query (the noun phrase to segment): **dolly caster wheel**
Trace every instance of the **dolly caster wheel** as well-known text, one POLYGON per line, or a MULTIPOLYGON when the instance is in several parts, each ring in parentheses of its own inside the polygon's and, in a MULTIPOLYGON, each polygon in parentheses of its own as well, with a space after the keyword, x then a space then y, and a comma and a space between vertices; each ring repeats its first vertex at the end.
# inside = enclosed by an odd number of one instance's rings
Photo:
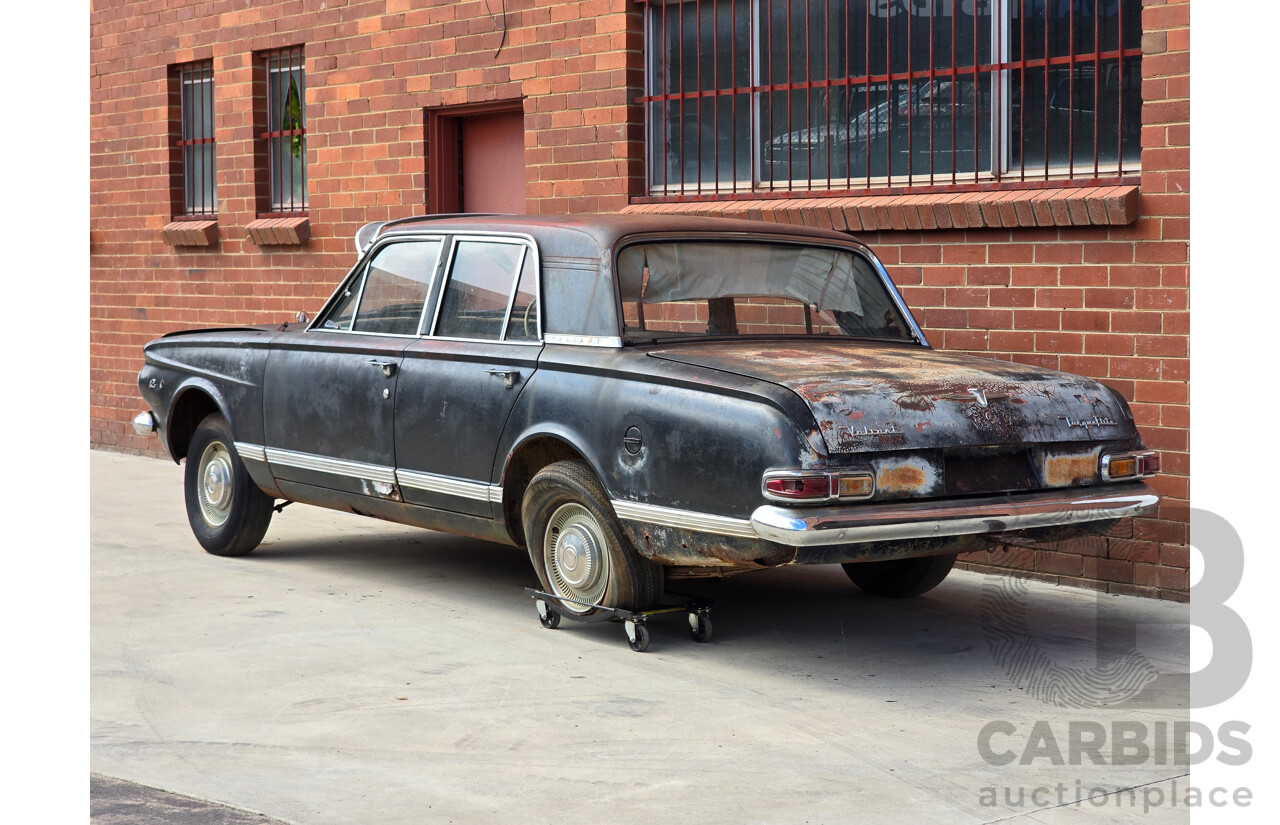
POLYGON ((705 643, 710 641, 712 637, 712 624, 709 616, 704 614, 694 613, 689 613, 688 617, 690 628, 690 635, 695 642, 701 643, 705 643))
POLYGON ((650 638, 649 631, 645 625, 631 622, 627 622, 626 625, 629 645, 632 650, 638 652, 643 652, 648 649, 650 638))
POLYGON ((540 623, 543 627, 549 629, 554 629, 559 626, 561 619, 561 615, 541 601, 537 601, 537 605, 540 623))

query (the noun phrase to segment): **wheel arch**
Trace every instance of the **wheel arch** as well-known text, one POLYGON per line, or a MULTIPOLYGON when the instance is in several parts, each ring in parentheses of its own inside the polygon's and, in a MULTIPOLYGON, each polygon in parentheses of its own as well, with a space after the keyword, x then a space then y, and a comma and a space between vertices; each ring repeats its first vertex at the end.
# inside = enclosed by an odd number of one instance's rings
POLYGON ((213 389, 198 383, 193 382, 181 388, 175 396, 170 408, 165 430, 169 452, 175 463, 179 463, 186 455, 196 428, 203 419, 213 413, 219 413, 230 423, 225 406, 219 402, 213 389))
POLYGON ((508 531, 518 546, 526 546, 522 516, 522 508, 524 495, 532 478, 543 468, 558 461, 567 460, 576 460, 585 464, 603 485, 604 479, 599 467, 588 458, 587 452, 568 433, 552 431, 529 433, 521 437, 507 453, 500 478, 502 489, 502 515, 508 531))

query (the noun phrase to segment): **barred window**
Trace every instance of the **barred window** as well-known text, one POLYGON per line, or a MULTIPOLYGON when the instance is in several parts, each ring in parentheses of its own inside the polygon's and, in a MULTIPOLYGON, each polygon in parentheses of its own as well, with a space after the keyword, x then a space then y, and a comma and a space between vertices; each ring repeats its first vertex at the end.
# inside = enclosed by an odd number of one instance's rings
POLYGON ((1065 179, 1110 180, 1138 170, 1140 122, 1141 0, 646 0, 646 104, 648 188, 651 195, 704 195, 748 191, 864 191, 869 189, 1065 179))
POLYGON ((304 53, 302 46, 267 52, 263 57, 265 74, 265 130, 260 133, 269 183, 269 211, 275 213, 305 212, 307 205, 304 53))
POLYGON ((178 123, 174 133, 181 174, 182 196, 180 214, 184 216, 214 215, 217 211, 216 188, 216 158, 213 115, 214 83, 211 62, 199 62, 175 67, 178 97, 178 123))

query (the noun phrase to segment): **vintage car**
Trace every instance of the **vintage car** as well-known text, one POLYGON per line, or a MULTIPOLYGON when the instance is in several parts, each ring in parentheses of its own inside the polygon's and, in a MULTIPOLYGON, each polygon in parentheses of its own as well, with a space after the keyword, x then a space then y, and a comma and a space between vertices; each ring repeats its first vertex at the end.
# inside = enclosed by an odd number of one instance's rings
POLYGON ((1125 400, 1103 385, 1071 374, 932 349, 877 258, 865 245, 841 233, 754 222, 659 216, 536 217, 467 215, 425 217, 370 224, 356 234, 357 262, 313 321, 172 333, 148 344, 138 386, 150 409, 133 421, 139 433, 156 432, 175 461, 185 460, 186 510, 197 540, 213 555, 250 553, 263 538, 277 501, 301 502, 527 548, 541 584, 584 615, 602 606, 638 610, 657 603, 668 578, 716 576, 793 564, 841 564, 854 583, 872 594, 900 597, 922 593, 943 581, 958 553, 998 543, 1054 540, 1109 529, 1117 519, 1151 511, 1159 498, 1143 480, 1158 471, 1158 455, 1144 448, 1125 400))

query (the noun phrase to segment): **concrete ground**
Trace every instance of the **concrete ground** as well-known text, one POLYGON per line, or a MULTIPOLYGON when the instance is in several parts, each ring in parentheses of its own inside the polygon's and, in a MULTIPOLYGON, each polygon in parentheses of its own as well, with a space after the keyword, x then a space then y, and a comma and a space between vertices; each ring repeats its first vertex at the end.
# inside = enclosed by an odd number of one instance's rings
MULTIPOLYGON (((91 458, 91 759, 96 817, 112 777, 298 824, 517 821, 780 823, 1186 822, 1188 810, 1167 800, 1190 781, 1157 740, 1187 715, 1188 606, 957 572, 928 596, 902 602, 876 599, 857 592, 838 567, 779 569, 716 582, 683 583, 685 590, 718 598, 713 642, 695 645, 680 619, 654 620, 650 652, 633 653, 618 625, 565 622, 554 632, 542 628, 522 587, 537 584, 524 551, 297 505, 276 516, 262 547, 246 558, 226 559, 205 555, 189 532, 183 508, 181 467, 159 460, 95 452, 91 458), (1109 740, 1098 756, 1069 746, 1070 737, 1116 734, 1116 722, 1138 724, 1151 748, 1131 765, 1114 764, 1109 740), (1098 650, 1128 635, 1142 666, 1116 669, 1098 650), (1007 766, 990 765, 979 750, 980 732, 994 722, 989 751, 1024 755, 1007 766), (1104 706, 1063 707, 1083 697, 1107 696, 1104 706)), ((142 793, 136 799, 162 821, 166 804, 142 793)))

